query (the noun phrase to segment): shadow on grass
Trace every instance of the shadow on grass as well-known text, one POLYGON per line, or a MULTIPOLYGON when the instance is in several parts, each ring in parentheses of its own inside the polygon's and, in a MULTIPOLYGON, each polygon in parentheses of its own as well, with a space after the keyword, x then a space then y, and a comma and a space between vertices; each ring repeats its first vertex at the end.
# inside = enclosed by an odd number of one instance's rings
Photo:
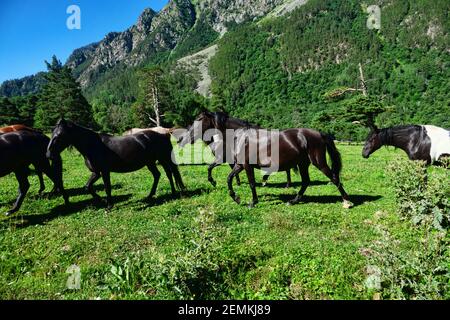
MULTIPOLYGON (((57 192, 51 191, 45 192, 45 191, 41 194, 29 192, 27 194, 25 199, 36 200, 55 199, 62 196, 57 192)), ((64 189, 69 197, 84 195, 90 195, 88 191, 84 187, 75 188, 64 189)), ((11 198, 11 200, 0 203, 0 206, 12 206, 15 202, 17 198, 11 198)), ((94 186, 94 190, 97 192, 104 192, 104 187, 103 183, 98 185, 94 186)), ((123 185, 119 183, 119 184, 112 185, 111 190, 123 189, 123 185)))
POLYGON ((182 193, 178 192, 176 194, 168 193, 160 195, 156 194, 156 196, 151 199, 145 198, 139 201, 146 203, 148 207, 152 207, 161 205, 174 200, 183 199, 210 193, 211 190, 207 188, 196 188, 198 189, 182 191, 182 193))
MULTIPOLYGON (((66 191, 69 197, 84 195, 90 195, 89 193, 83 185, 82 187, 66 189, 66 191)), ((94 185, 94 191, 98 193, 99 192, 104 192, 105 190, 104 185, 102 184, 97 184, 99 185, 94 185)), ((111 190, 115 190, 122 189, 123 187, 122 183, 118 183, 111 186, 111 190)))
MULTIPOLYGON (((90 198, 77 202, 71 202, 67 205, 60 205, 53 208, 47 213, 43 214, 25 215, 21 215, 20 212, 13 216, 8 219, 2 221, 2 224, 13 224, 19 228, 25 228, 31 226, 39 225, 43 225, 48 222, 56 218, 61 217, 68 216, 81 211, 89 207, 99 210, 102 209, 106 209, 106 203, 103 198, 101 199, 96 199, 90 198)), ((131 193, 126 195, 113 196, 113 202, 116 204, 127 200, 132 197, 131 193)))
MULTIPOLYGON (((257 183, 257 186, 265 188, 286 188, 286 183, 288 182, 276 183, 271 183, 269 177, 269 182, 268 180, 267 185, 263 187, 262 184, 263 183, 257 183)), ((326 181, 311 181, 309 185, 310 186, 316 186, 327 185, 331 183, 332 182, 326 181)), ((301 186, 301 182, 292 182, 290 186, 290 188, 300 188, 301 186)))
MULTIPOLYGON (((307 203, 319 203, 323 204, 338 203, 342 203, 342 197, 337 195, 319 195, 321 196, 313 195, 304 195, 301 202, 298 204, 307 203)), ((373 195, 350 195, 350 200, 354 205, 356 207, 363 204, 367 202, 371 202, 376 201, 383 197, 379 195, 371 196, 373 195)), ((289 195, 285 194, 281 195, 267 194, 262 197, 274 200, 276 199, 286 203, 294 199, 295 195, 294 193, 289 195)))

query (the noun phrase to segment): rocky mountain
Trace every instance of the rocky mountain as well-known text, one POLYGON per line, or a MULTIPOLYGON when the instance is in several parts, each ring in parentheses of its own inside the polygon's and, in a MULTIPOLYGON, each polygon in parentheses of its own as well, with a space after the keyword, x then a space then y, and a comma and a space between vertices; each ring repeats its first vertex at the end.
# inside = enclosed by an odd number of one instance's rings
MULTIPOLYGON (((118 66, 136 66, 146 61, 151 61, 164 54, 169 56, 176 50, 180 58, 186 55, 192 54, 205 48, 215 39, 226 32, 229 27, 259 18, 272 12, 281 12, 285 7, 294 9, 299 3, 303 4, 306 0, 169 0, 168 4, 159 12, 149 9, 145 9, 137 20, 136 24, 122 32, 112 32, 108 34, 100 41, 75 50, 71 54, 66 63, 73 71, 74 75, 84 88, 93 84, 105 73, 118 66), (192 42, 203 43, 203 47, 193 47, 188 44, 192 42), (191 39, 196 37, 195 42, 191 39)), ((28 90, 29 86, 19 86, 12 90, 3 88, 9 84, 5 82, 0 88, 0 95, 18 94, 23 95, 37 90, 28 90)), ((20 79, 15 81, 24 82, 20 79)), ((30 79, 26 79, 27 84, 30 79)))

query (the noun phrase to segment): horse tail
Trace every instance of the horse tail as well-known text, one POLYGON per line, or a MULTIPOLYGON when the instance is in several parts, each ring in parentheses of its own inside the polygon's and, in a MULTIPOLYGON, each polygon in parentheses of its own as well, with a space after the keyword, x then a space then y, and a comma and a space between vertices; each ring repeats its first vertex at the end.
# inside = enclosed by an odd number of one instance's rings
POLYGON ((331 169, 333 174, 338 177, 342 167, 342 161, 341 156, 335 145, 333 136, 329 134, 325 134, 321 133, 322 138, 326 144, 326 148, 330 156, 332 163, 331 169))
POLYGON ((179 170, 178 165, 170 161, 170 169, 174 177, 176 185, 181 191, 184 191, 186 189, 184 184, 179 170))

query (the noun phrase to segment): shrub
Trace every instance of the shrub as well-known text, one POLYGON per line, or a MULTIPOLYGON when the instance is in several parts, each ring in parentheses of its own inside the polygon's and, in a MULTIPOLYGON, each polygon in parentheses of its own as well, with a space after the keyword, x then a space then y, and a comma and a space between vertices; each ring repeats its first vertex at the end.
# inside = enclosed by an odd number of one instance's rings
POLYGON ((388 173, 390 177, 391 183, 396 195, 399 212, 402 216, 410 219, 415 224, 425 224, 430 225, 437 229, 442 229, 448 227, 450 220, 450 203, 449 199, 450 191, 449 179, 447 170, 441 167, 435 167, 428 171, 425 161, 411 161, 402 159, 392 162, 388 167, 388 173), (432 174, 428 173, 432 170, 432 174))
POLYGON ((380 297, 384 299, 450 299, 450 267, 449 263, 450 255, 448 234, 444 231, 436 231, 424 230, 424 236, 415 239, 408 249, 403 243, 396 239, 384 228, 378 226, 377 230, 381 236, 370 248, 364 249, 362 253, 368 257, 368 265, 366 269, 367 277, 365 283, 366 287, 380 297))

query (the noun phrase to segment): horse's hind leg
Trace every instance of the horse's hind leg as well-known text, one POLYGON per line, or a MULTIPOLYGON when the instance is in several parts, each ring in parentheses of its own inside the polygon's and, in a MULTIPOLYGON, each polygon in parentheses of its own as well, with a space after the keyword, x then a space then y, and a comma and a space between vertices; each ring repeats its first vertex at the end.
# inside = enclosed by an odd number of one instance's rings
POLYGON ((299 171, 299 172, 301 176, 302 182, 301 188, 298 193, 296 197, 292 200, 287 203, 290 204, 295 204, 299 203, 310 183, 309 168, 310 163, 309 159, 304 159, 304 161, 303 159, 298 167, 299 171))
POLYGON ((166 164, 162 164, 164 170, 169 180, 171 188, 172 195, 175 195, 176 193, 176 191, 173 179, 173 175, 170 167, 166 164))
POLYGON ((152 187, 150 192, 147 198, 147 200, 150 200, 156 193, 157 187, 159 182, 160 176, 161 175, 155 163, 154 163, 147 166, 151 173, 152 173, 153 177, 154 178, 152 187))
POLYGON ((290 187, 292 183, 291 176, 291 172, 289 168, 286 172, 287 177, 287 181, 286 188, 290 188, 290 187))
POLYGON ((262 179, 262 185, 263 187, 267 185, 267 182, 270 176, 270 174, 265 174, 262 179))
POLYGON ((18 196, 14 205, 12 209, 6 213, 6 217, 18 211, 19 210, 28 191, 30 186, 28 179, 28 168, 25 168, 25 169, 17 171, 15 173, 16 178, 19 184, 18 192, 18 196))
POLYGON ((232 183, 234 176, 235 176, 241 172, 244 168, 242 165, 236 164, 235 164, 232 170, 227 179, 229 194, 235 202, 239 204, 240 202, 240 198, 237 196, 236 195, 233 189, 232 183))
POLYGON ((343 207, 345 208, 349 208, 353 205, 350 201, 348 195, 344 189, 342 184, 340 180, 339 174, 334 174, 328 166, 327 164, 321 164, 318 168, 335 184, 339 191, 343 199, 343 207))
POLYGON ((85 189, 91 194, 94 199, 100 199, 100 197, 95 191, 93 187, 93 185, 101 176, 100 174, 96 172, 92 172, 91 176, 87 182, 85 186, 85 189))

